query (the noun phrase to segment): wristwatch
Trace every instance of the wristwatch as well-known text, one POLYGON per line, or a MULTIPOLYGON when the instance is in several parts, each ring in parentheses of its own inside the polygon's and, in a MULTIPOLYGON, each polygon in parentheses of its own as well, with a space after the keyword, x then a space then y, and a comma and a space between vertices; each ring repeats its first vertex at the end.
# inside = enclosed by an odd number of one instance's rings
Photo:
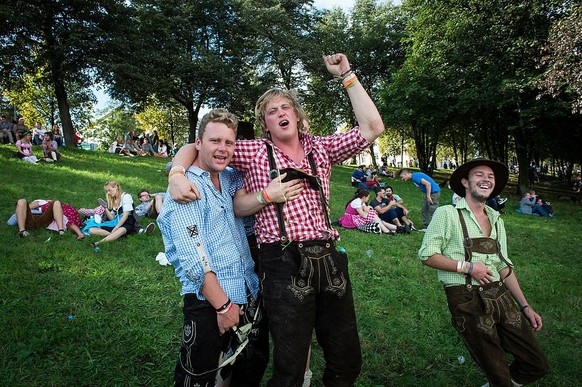
POLYGON ((257 201, 261 204, 266 204, 266 202, 262 194, 262 192, 259 192, 257 196, 256 197, 257 201))

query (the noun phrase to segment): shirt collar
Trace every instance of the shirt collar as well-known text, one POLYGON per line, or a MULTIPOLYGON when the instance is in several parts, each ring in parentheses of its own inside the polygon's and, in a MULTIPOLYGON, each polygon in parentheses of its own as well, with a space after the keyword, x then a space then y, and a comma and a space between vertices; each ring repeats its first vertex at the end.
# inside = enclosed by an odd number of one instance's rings
MULTIPOLYGON (((500 214, 492 208, 486 205, 485 206, 485 211, 490 221, 491 225, 493 225, 498 221, 500 214)), ((456 207, 456 208, 463 209, 467 210, 471 215, 473 218, 474 216, 472 212, 468 206, 467 202, 464 197, 460 197, 462 198, 457 202, 456 207)))

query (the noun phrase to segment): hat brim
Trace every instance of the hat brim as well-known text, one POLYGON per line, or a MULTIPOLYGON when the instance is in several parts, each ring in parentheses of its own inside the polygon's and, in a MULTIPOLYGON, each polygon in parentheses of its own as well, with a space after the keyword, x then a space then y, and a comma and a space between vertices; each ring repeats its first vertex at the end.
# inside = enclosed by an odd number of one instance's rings
POLYGON ((495 176, 495 186, 489 198, 496 197, 506 186, 509 176, 509 171, 507 166, 501 162, 484 159, 474 159, 458 167, 451 176, 449 181, 451 189, 459 196, 464 197, 466 193, 465 188, 462 183, 462 179, 466 178, 471 170, 476 167, 484 165, 489 167, 492 169, 495 176))

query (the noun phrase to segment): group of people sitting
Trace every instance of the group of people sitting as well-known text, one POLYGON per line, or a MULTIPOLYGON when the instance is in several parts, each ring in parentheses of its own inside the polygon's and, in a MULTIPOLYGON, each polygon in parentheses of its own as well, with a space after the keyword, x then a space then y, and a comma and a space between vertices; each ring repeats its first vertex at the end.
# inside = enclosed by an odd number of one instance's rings
POLYGON ((153 134, 149 136, 145 134, 142 136, 134 136, 130 130, 124 135, 119 135, 112 143, 108 149, 108 153, 116 153, 127 157, 144 156, 165 157, 169 157, 172 150, 167 141, 159 138, 156 131, 154 130, 153 134))
POLYGON ((374 171, 372 164, 367 169, 365 165, 359 165, 356 170, 352 174, 351 179, 351 183, 353 187, 369 190, 375 187, 384 187, 385 184, 381 182, 383 177, 390 178, 396 178, 394 171, 390 172, 385 162, 379 169, 378 171, 374 171))
POLYGON ((524 195, 520 202, 520 213, 538 216, 554 218, 553 210, 550 203, 543 200, 541 197, 537 196, 535 190, 528 190, 524 195))
POLYGON ((348 201, 344 215, 337 222, 344 228, 352 229, 356 228, 364 232, 383 233, 393 235, 399 233, 403 234, 408 233, 412 230, 416 230, 413 224, 408 218, 408 209, 404 206, 401 198, 393 193, 393 188, 389 186, 385 187, 380 186, 376 186, 372 188, 375 193, 375 199, 371 201, 369 205, 366 204, 370 198, 370 192, 366 189, 362 188, 358 188, 353 197, 348 201))
POLYGON ((149 223, 145 228, 140 225, 139 218, 144 215, 155 220, 161 210, 164 193, 157 193, 151 196, 147 189, 140 190, 138 196, 140 204, 134 208, 132 196, 122 190, 119 184, 114 181, 109 181, 104 185, 107 200, 98 198, 99 206, 91 209, 81 207, 78 211, 69 204, 62 203, 58 200, 35 200, 29 203, 25 198, 18 199, 14 215, 9 219, 8 224, 18 226, 18 235, 22 238, 28 237, 31 229, 46 228, 56 232, 60 235, 64 235, 67 229, 77 236, 77 240, 82 240, 85 236, 94 235, 102 236, 102 239, 91 244, 98 253, 100 244, 118 239, 123 236, 135 233, 151 234, 156 228, 155 223, 149 223), (83 222, 79 214, 86 216, 83 222))
POLYGON ((27 162, 36 163, 40 161, 53 163, 57 161, 61 158, 61 154, 58 150, 59 146, 54 134, 51 132, 45 132, 40 143, 41 147, 42 145, 43 155, 40 159, 33 152, 33 139, 32 134, 29 130, 20 134, 18 139, 15 144, 17 150, 15 154, 16 157, 27 162))

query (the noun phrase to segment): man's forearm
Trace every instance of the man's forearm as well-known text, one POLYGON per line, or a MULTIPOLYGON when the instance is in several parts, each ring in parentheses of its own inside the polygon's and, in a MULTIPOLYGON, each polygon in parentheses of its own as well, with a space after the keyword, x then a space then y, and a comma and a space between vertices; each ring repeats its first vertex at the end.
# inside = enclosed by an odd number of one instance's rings
POLYGON ((182 166, 187 169, 193 163, 197 156, 198 152, 194 144, 187 144, 180 148, 175 156, 172 161, 172 167, 177 166, 182 166))

